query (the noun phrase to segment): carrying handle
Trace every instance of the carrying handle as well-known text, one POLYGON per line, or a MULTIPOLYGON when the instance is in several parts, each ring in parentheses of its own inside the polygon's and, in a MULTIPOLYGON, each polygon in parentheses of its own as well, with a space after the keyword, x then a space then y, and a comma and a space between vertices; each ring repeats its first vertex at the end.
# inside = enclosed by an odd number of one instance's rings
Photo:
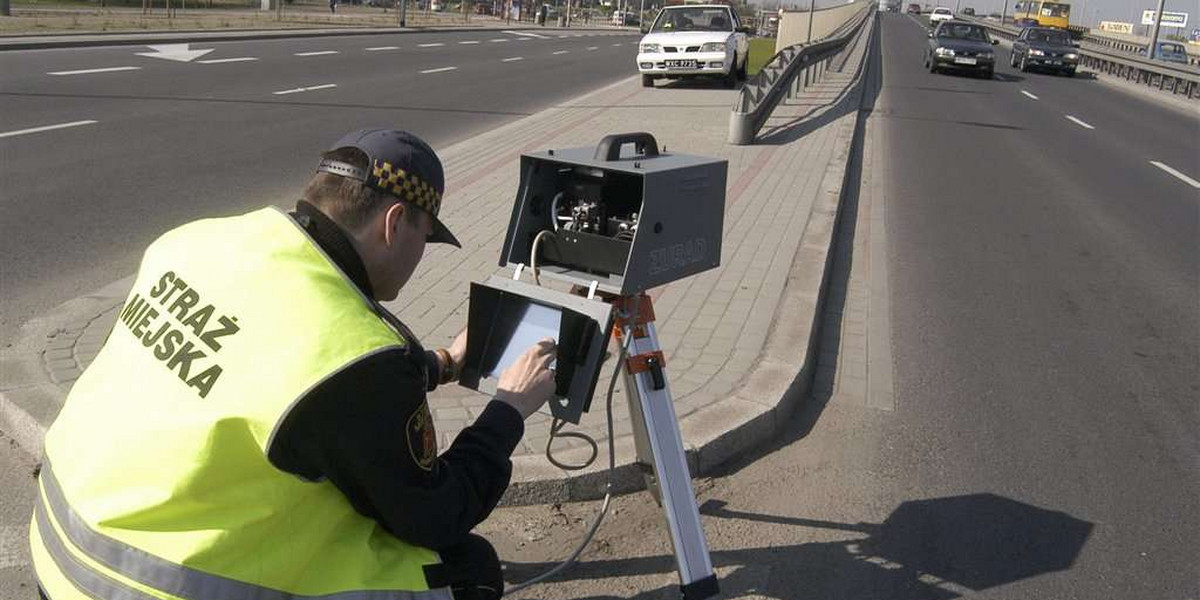
POLYGON ((593 159, 609 162, 619 160, 622 146, 629 144, 634 144, 638 154, 646 158, 659 156, 658 143, 651 133, 643 132, 633 132, 635 133, 613 134, 605 136, 599 143, 593 159))

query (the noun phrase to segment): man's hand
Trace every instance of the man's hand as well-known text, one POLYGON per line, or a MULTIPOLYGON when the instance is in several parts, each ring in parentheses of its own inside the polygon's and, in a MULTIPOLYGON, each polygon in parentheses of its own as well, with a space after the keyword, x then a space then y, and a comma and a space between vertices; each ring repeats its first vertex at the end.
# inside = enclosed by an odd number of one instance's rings
POLYGON ((467 331, 465 328, 458 335, 447 350, 451 358, 456 365, 455 370, 457 372, 461 371, 465 360, 465 356, 467 345, 467 331))
POLYGON ((524 418, 528 418, 553 396, 555 388, 555 377, 549 367, 556 357, 556 344, 553 339, 546 338, 530 348, 501 374, 497 388, 496 399, 513 406, 524 418))

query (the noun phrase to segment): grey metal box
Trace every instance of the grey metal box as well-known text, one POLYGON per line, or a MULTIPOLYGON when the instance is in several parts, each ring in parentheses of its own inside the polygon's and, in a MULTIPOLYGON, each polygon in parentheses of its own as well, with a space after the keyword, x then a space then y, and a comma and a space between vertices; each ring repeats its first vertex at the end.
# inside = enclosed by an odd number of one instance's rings
POLYGON ((540 243, 537 263, 542 275, 586 286, 596 281, 599 290, 617 295, 630 295, 717 267, 720 263, 727 170, 727 160, 658 151, 654 137, 644 133, 608 135, 597 148, 576 148, 521 155, 520 181, 499 264, 531 264, 531 246, 541 231, 556 229, 552 216, 561 219, 563 205, 576 201, 593 205, 601 215, 636 215, 636 229, 613 235, 581 233, 560 228, 540 243), (621 152, 621 148, 633 144, 639 153, 621 152), (551 216, 552 204, 558 214, 551 216))

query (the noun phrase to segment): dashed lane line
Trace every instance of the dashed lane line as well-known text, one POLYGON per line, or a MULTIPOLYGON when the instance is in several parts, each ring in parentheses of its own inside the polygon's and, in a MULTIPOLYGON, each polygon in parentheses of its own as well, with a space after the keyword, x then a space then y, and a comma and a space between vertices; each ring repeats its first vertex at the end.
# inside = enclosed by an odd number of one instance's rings
POLYGON ((588 52, 589 51, 593 51, 598 50, 598 47, 594 46, 590 46, 592 47, 587 47, 588 52))
POLYGON ((1026 96, 1034 100, 1039 100, 1039 97, 1025 90, 1021 90, 1021 93, 1026 96))
POLYGON ((1095 129, 1095 127, 1071 115, 1066 115, 1066 118, 1080 126, 1090 130, 1095 129))
POLYGON ((618 47, 622 45, 621 43, 615 43, 611 45, 613 46, 611 47, 618 47))
POLYGON ((237 58, 214 59, 196 61, 200 64, 217 64, 232 63, 256 61, 259 59, 255 57, 235 57, 237 58))
POLYGON ((1158 168, 1182 181, 1194 188, 1200 189, 1200 182, 1165 164, 1159 161, 1151 160, 1150 163, 1158 168))
POLYGON ((418 47, 422 48, 439 47, 443 46, 446 44, 438 42, 440 43, 432 43, 418 44, 418 47))
POLYGON ((511 58, 506 58, 501 60, 501 62, 510 62, 519 61, 525 59, 522 57, 509 57, 511 58))
POLYGON ((399 46, 381 46, 379 47, 373 47, 365 48, 365 51, 371 52, 386 51, 395 50, 399 49, 399 46))
POLYGON ((0 133, 0 138, 14 137, 22 135, 37 133, 86 125, 94 124, 99 121, 93 120, 83 120, 79 121, 37 127, 0 133))
POLYGON ((547 39, 550 37, 540 34, 531 32, 527 32, 511 30, 504 30, 501 32, 509 34, 528 38, 547 39))
MULTIPOLYGON (((495 38, 488 41, 494 43, 501 43, 510 41, 509 39, 501 38, 495 38)), ((524 41, 532 38, 520 38, 516 41, 524 41)))
POLYGON ((119 67, 114 67, 90 69, 64 71, 48 72, 47 75, 58 76, 64 76, 115 72, 141 70, 141 67, 133 66, 123 66, 119 67))
POLYGON ((458 42, 458 44, 463 45, 473 45, 480 44, 481 42, 477 40, 468 40, 466 41, 462 41, 458 42))
POLYGON ((337 87, 336 84, 323 84, 321 85, 297 88, 273 92, 273 95, 284 95, 333 88, 337 87))
POLYGON ((452 71, 457 70, 457 67, 452 66, 448 67, 437 68, 419 71, 419 73, 424 74, 430 74, 435 73, 452 71))
POLYGON ((569 51, 565 50, 562 50, 551 53, 554 55, 560 55, 569 53, 569 51))
POLYGON ((316 51, 308 52, 294 53, 294 56, 302 57, 306 57, 339 54, 339 51, 328 50, 326 51, 316 51))

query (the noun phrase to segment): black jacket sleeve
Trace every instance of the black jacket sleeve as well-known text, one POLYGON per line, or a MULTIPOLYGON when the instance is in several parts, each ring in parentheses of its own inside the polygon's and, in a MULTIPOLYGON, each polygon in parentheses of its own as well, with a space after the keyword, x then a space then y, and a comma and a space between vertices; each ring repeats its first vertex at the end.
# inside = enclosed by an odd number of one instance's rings
POLYGON ((426 435, 437 435, 418 426, 427 419, 429 429, 434 427, 427 404, 423 361, 412 360, 404 350, 394 350, 366 357, 318 385, 295 405, 279 425, 267 455, 277 468, 309 480, 327 479, 343 493, 358 512, 379 522, 387 531, 410 543, 435 550, 453 547, 492 512, 508 485, 512 467, 510 457, 523 434, 524 421, 514 407, 492 400, 474 423, 461 432, 447 451, 435 458, 426 435))

